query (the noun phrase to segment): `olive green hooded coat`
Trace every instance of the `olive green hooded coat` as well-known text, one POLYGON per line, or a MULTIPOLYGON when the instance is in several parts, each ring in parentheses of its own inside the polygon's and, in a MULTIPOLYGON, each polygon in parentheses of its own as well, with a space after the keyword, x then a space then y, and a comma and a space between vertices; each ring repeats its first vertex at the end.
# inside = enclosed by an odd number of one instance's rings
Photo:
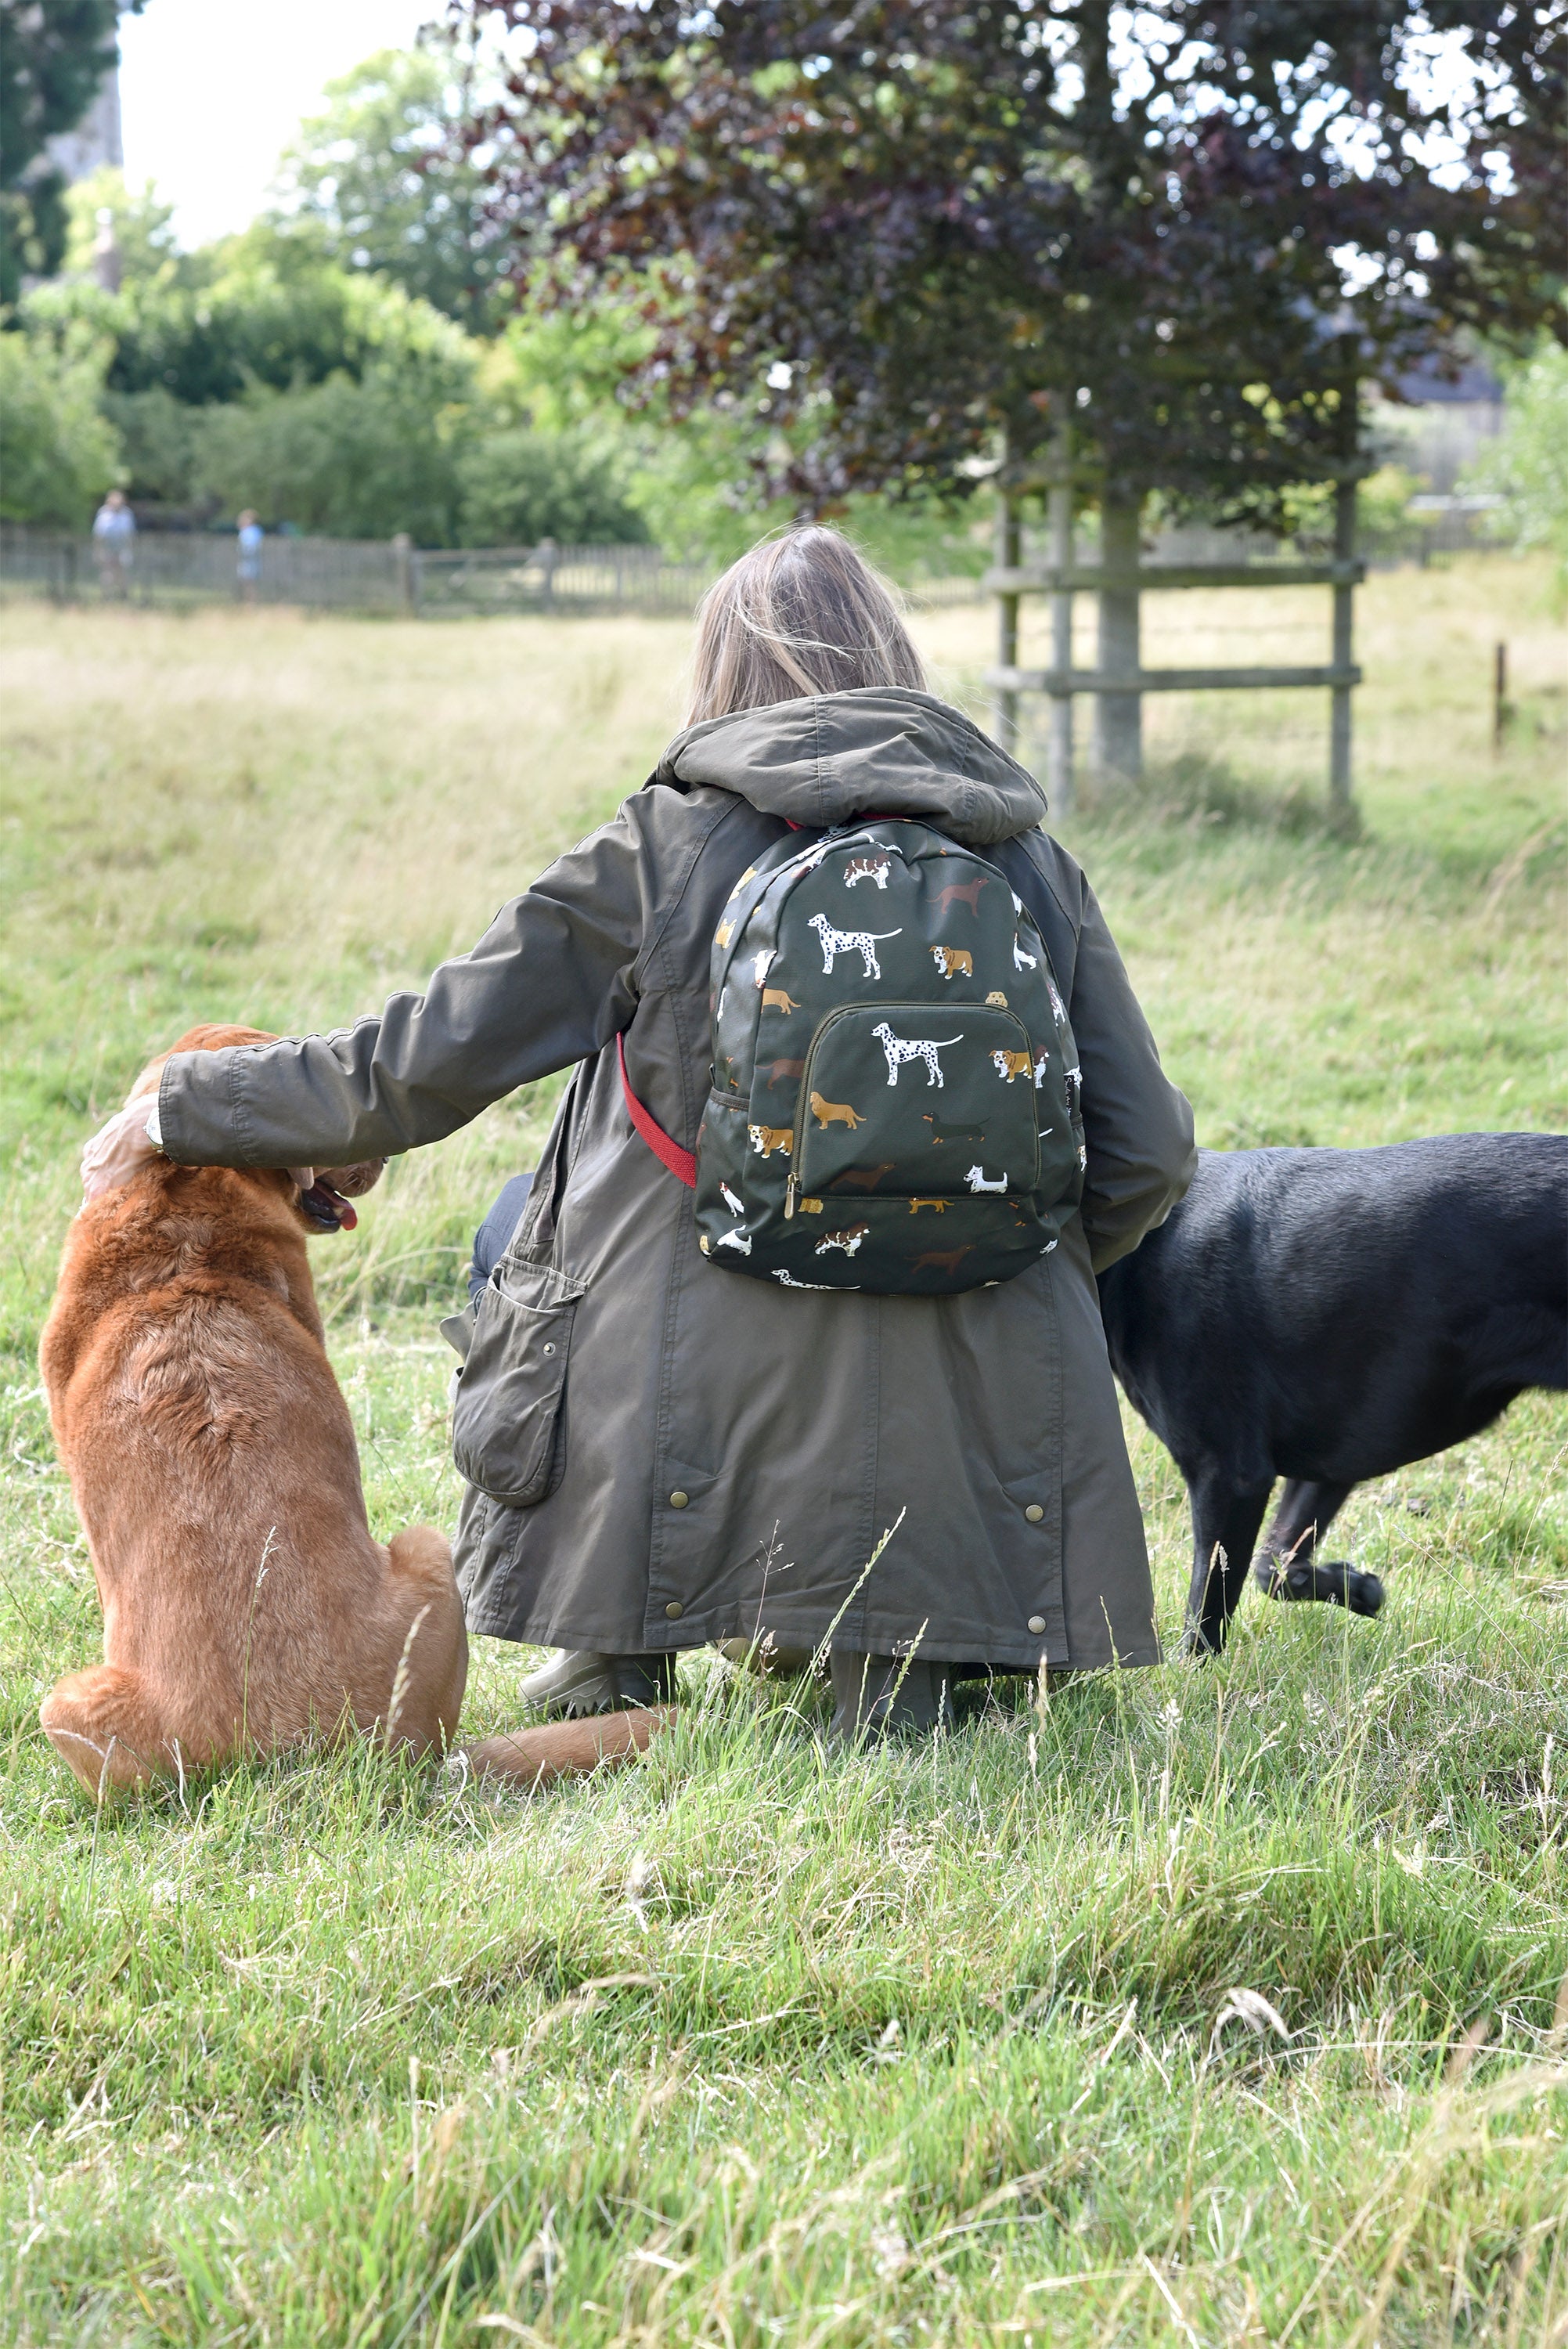
POLYGON ((954 709, 912 689, 879 688, 774 705, 702 723, 676 740, 650 783, 501 911, 473 951, 441 967, 428 988, 337 1034, 171 1059, 159 1097, 164 1151, 184 1164, 340 1164, 435 1143, 516 1087, 575 1062, 521 1226, 479 1308, 454 1420, 459 1464, 470 1478, 456 1551, 472 1631, 572 1648, 639 1652, 772 1631, 782 1646, 813 1645, 830 1627, 841 1647, 1031 1669, 1154 1661, 1158 1652, 1144 1542, 1098 1308, 1094 1273, 1133 1247, 1182 1194, 1195 1164, 1189 1104, 1169 1083, 1103 918, 1078 866, 1037 827, 1046 804, 1033 779, 954 709), (1056 1251, 1005 1284, 942 1298, 789 1291, 715 1268, 697 1253, 691 1197, 631 1129, 614 1041, 624 1030, 632 1084, 667 1133, 690 1150, 709 1085, 709 952, 736 878, 794 823, 810 831, 869 814, 923 817, 994 860, 1039 919, 1079 1049, 1088 1157, 1084 1198, 1056 1251), (868 1576, 878 1537, 899 1526, 868 1576))

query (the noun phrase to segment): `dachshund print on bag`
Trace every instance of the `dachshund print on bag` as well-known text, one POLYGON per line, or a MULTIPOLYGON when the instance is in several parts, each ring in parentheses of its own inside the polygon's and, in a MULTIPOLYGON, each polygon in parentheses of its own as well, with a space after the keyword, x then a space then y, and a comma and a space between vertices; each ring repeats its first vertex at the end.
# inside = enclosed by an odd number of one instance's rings
POLYGON ((794 1147, 794 1129, 776 1129, 767 1125, 752 1124, 748 1129, 753 1150, 764 1159, 777 1150, 787 1155, 792 1154, 794 1147))
POLYGON ((810 1108, 820 1130, 826 1131, 832 1123, 841 1123, 852 1132, 866 1121, 851 1104, 831 1102, 814 1091, 810 1096, 810 1108))
POLYGON ((861 856, 851 859, 845 866, 843 876, 845 888, 851 888, 863 879, 871 879, 880 892, 885 892, 891 861, 886 857, 861 856))
POLYGON ((973 1252, 973 1244, 965 1244, 952 1251, 925 1251, 914 1258, 912 1269, 918 1272, 928 1269, 943 1272, 951 1277, 955 1274, 962 1260, 967 1254, 973 1252))
POLYGON ((900 930, 880 934, 839 931, 822 914, 812 916, 810 926, 817 931, 823 949, 825 977, 832 974, 835 957, 841 953, 859 953, 862 957, 865 979, 881 979, 882 973, 875 949, 877 943, 901 934, 900 930))
POLYGON ((1021 971, 1027 968, 1032 970, 1037 968, 1037 958, 1025 950, 1018 939, 1015 937, 1013 948, 1013 957, 1016 970, 1021 971))
POLYGON ((894 1162, 884 1162, 874 1167, 846 1170, 835 1177, 830 1187, 834 1191, 855 1189, 869 1193, 875 1190, 882 1176, 894 1171, 894 1162))
POLYGON ((925 1207, 939 1213, 945 1212, 949 1203, 946 1197, 941 1196, 922 1197, 917 1195, 910 1200, 910 1214, 916 1214, 925 1207))
POLYGON ((804 1072, 805 1062, 803 1059, 780 1058, 768 1064, 767 1084, 769 1090, 773 1089, 782 1082, 798 1081, 804 1072))
POLYGON ((882 1043, 889 1071, 888 1084, 896 1087, 900 1067, 907 1061, 921 1060, 926 1067, 928 1086, 944 1087, 944 1081, 937 1056, 940 1050, 963 1040, 963 1034, 946 1040, 909 1040, 896 1036, 887 1022, 882 1020, 872 1031, 882 1043))
POLYGON ((870 1226, 862 1223, 838 1231, 825 1234, 815 1245, 814 1253, 821 1255, 834 1249, 841 1249, 849 1257, 854 1257, 870 1233, 870 1226))
POLYGON ((1006 1194, 1009 1187, 1007 1175, 1005 1171, 999 1180, 992 1181, 985 1178, 982 1165, 976 1164, 968 1168, 965 1178, 971 1194, 991 1193, 1006 1194))
POLYGON ((773 1008, 788 1015, 801 1008, 789 995, 787 990, 764 988, 762 994, 762 1009, 773 1008))
POLYGON ((963 901, 972 914, 977 916, 977 901, 980 892, 987 885, 985 877, 978 877, 972 882, 962 885, 949 884, 937 893, 936 902, 939 912, 944 913, 952 901, 963 901))
POLYGON ((985 1139, 985 1124, 961 1125, 945 1124, 928 1113, 923 1113, 923 1121, 931 1127, 933 1143, 936 1145, 957 1143, 965 1144, 983 1143, 985 1139))
POLYGON ((974 976, 974 959, 971 951, 937 946, 931 948, 934 960, 939 972, 944 978, 950 978, 955 975, 974 976))

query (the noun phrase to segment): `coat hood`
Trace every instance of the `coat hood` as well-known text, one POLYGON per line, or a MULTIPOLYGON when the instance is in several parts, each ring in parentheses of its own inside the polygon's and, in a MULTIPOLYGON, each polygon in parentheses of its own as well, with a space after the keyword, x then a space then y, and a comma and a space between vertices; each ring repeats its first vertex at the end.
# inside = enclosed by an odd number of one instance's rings
POLYGON ((1032 776, 957 709, 935 698, 903 687, 872 687, 823 697, 802 697, 703 721, 677 735, 665 754, 655 780, 682 790, 707 784, 736 793, 761 811, 813 829, 826 829, 866 815, 907 816, 931 821, 960 843, 981 849, 1031 830, 1047 813, 1046 796, 1032 776))

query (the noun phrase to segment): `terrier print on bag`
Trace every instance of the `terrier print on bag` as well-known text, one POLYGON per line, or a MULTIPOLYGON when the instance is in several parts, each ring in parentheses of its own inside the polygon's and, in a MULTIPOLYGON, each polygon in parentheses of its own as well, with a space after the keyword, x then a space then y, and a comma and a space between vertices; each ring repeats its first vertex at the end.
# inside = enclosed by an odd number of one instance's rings
POLYGON ((848 1257, 854 1257, 870 1233, 870 1226, 862 1223, 834 1232, 826 1234, 815 1244, 814 1254, 824 1254, 834 1249, 841 1249, 848 1257))
POLYGON ((968 1168, 965 1178, 972 1194, 988 1193, 1006 1194, 1009 1186, 1006 1171, 998 1180, 992 1181, 985 1178, 982 1165, 976 1164, 968 1168))
POLYGON ((834 1191, 856 1189, 868 1193, 875 1190, 882 1176, 894 1171, 894 1162, 884 1162, 874 1167, 846 1170, 835 1177, 830 1187, 834 1191))
POLYGON ((944 1087, 944 1081, 937 1056, 940 1050, 963 1040, 963 1034, 946 1040, 910 1040, 897 1037, 885 1020, 874 1026, 872 1033, 882 1041, 889 1070, 888 1084, 896 1087, 900 1065, 917 1059, 924 1062, 928 1086, 944 1087))
POLYGON ((761 950, 752 957, 756 987, 761 988, 777 957, 776 950, 761 950))
POLYGON ((885 892, 890 866, 890 859, 863 856, 850 859, 844 869, 843 878, 846 888, 851 888, 863 879, 871 879, 880 892, 885 892))
POLYGON ((967 950, 956 949, 939 946, 932 947, 931 952, 937 969, 944 978, 950 978, 955 975, 974 976, 974 955, 967 950))
POLYGON ((762 994, 762 1005, 765 1009, 770 1008, 779 1010, 788 1016, 800 1008, 784 989, 764 988, 762 994))
POLYGON ((985 878, 977 878, 971 882, 964 885, 949 884, 937 893, 936 901, 939 913, 945 913, 950 904, 954 901, 964 901, 971 913, 977 916, 978 911, 977 901, 980 892, 987 884, 985 878))
POLYGON ((841 1123, 852 1132, 866 1121, 851 1104, 828 1102, 820 1093, 813 1092, 810 1096, 810 1109, 820 1130, 824 1131, 833 1123, 841 1123))
POLYGON ((726 1205, 734 1215, 740 1216, 744 1215, 745 1211, 742 1202, 725 1182, 720 1181, 720 1192, 726 1205))
POLYGON ((817 931, 823 949, 825 976, 832 976, 835 957, 841 953, 858 953, 862 957, 865 978, 881 980, 882 973, 875 949, 876 944, 901 934, 899 930, 880 934, 839 931, 822 914, 812 916, 810 926, 817 931))
POLYGON ((719 1235, 717 1245, 720 1248, 728 1247, 744 1256, 749 1256, 752 1248, 752 1241, 750 1236, 731 1232, 719 1235))
POLYGON ((765 1159, 776 1150, 786 1155, 792 1154, 794 1147, 794 1129, 775 1129, 767 1125, 752 1124, 748 1129, 753 1150, 765 1159))

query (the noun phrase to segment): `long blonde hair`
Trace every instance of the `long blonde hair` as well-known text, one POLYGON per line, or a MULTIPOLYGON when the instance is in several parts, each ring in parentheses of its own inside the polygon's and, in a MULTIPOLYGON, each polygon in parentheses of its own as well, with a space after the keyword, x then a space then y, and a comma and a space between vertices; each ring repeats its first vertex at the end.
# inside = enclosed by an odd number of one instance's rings
POLYGON ((736 562, 708 590, 698 607, 689 723, 792 698, 882 685, 925 689, 923 666, 900 616, 894 593, 841 533, 822 525, 802 525, 761 542, 736 562))

